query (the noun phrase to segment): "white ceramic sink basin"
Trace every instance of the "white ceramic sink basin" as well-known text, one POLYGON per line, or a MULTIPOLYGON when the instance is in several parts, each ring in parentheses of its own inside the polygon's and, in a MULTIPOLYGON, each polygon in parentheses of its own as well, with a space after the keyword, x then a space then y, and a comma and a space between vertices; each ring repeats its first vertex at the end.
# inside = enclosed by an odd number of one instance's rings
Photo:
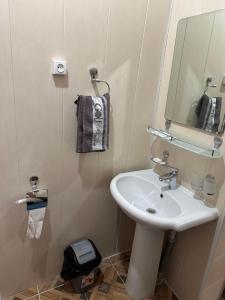
POLYGON ((207 207, 203 202, 194 198, 193 193, 181 186, 174 190, 165 190, 166 184, 159 181, 159 177, 152 169, 146 170, 118 174, 111 182, 110 187, 112 195, 117 203, 126 214, 136 222, 136 227, 131 256, 126 286, 126 290, 133 300, 141 300, 154 294, 155 287, 164 238, 165 230, 170 230, 181 231, 213 220, 218 217, 218 209, 207 207))
POLYGON ((180 186, 175 190, 162 191, 162 188, 166 186, 166 184, 159 181, 159 177, 152 169, 125 173, 117 175, 112 181, 110 186, 111 192, 115 200, 122 210, 134 220, 139 223, 156 227, 166 230, 171 229, 178 231, 180 231, 211 221, 218 217, 218 212, 217 208, 208 207, 201 201, 194 198, 193 193, 182 186, 180 186))

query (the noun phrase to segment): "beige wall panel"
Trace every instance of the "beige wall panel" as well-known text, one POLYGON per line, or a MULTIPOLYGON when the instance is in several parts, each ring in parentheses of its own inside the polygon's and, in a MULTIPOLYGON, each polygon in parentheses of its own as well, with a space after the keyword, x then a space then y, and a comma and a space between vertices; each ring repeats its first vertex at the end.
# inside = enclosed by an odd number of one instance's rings
POLYGON ((34 174, 40 177, 40 186, 49 188, 49 204, 41 239, 37 241, 26 239, 27 215, 24 205, 24 214, 17 226, 24 244, 25 266, 26 274, 23 285, 32 285, 56 274, 59 270, 61 254, 60 239, 61 224, 60 219, 60 202, 59 196, 60 178, 59 174, 62 136, 62 90, 56 86, 51 74, 51 59, 62 54, 62 44, 63 0, 47 0, 35 1, 23 0, 21 1, 9 1, 11 13, 12 47, 14 87, 15 91, 16 124, 18 135, 18 153, 20 173, 20 197, 30 190, 29 177, 34 174))
POLYGON ((161 69, 161 63, 166 41, 167 27, 170 14, 171 1, 164 1, 151 0, 149 2, 148 9, 146 13, 146 23, 142 43, 142 48, 138 73, 138 78, 136 87, 135 98, 132 108, 132 112, 130 126, 128 132, 130 136, 130 143, 127 166, 129 170, 140 169, 145 168, 150 161, 149 140, 146 130, 148 124, 153 124, 154 111, 159 85, 159 77, 161 69))
MULTIPOLYGON (((130 137, 131 129, 132 109, 134 104, 138 74, 139 63, 141 52, 141 48, 146 16, 147 5, 148 1, 144 0, 139 1, 134 1, 131 6, 129 0, 117 1, 111 1, 110 11, 108 39, 106 54, 105 75, 111 86, 111 98, 112 108, 111 115, 110 150, 99 156, 99 174, 100 178, 104 178, 104 183, 107 190, 110 180, 112 176, 127 169, 127 164, 129 157, 129 148, 131 136, 130 137)), ((118 240, 115 245, 117 251, 121 251, 131 247, 131 243, 133 236, 134 223, 121 213, 117 225, 119 228, 119 235, 118 240)), ((144 157, 139 157, 139 165, 143 162, 144 157)), ((140 152, 139 148, 137 151, 140 152)))
POLYGON ((105 55, 107 36, 107 28, 109 12, 109 1, 98 0, 93 2, 87 1, 65 1, 64 32, 64 52, 69 65, 68 84, 64 89, 63 100, 63 156, 62 179, 62 186, 61 199, 63 203, 62 209, 63 221, 62 225, 63 229, 63 247, 75 240, 86 236, 92 238, 101 251, 103 255, 107 254, 111 251, 113 242, 115 238, 114 227, 113 223, 116 223, 116 206, 111 200, 108 190, 101 193, 97 189, 100 180, 98 167, 99 153, 78 154, 75 152, 76 144, 76 136, 77 122, 75 116, 75 108, 74 101, 77 94, 92 95, 96 94, 90 82, 89 69, 92 66, 97 66, 99 70, 99 76, 103 77, 103 68, 105 61, 105 55), (93 10, 95 14, 93 17, 93 10))
POLYGON ((25 258, 23 248, 23 243, 21 229, 23 214, 23 209, 15 205, 15 201, 19 194, 19 181, 17 149, 16 143, 17 139, 15 124, 15 113, 12 72, 10 30, 10 22, 8 1, 1 1, 0 18, 0 34, 1 38, 0 57, 0 88, 1 92, 0 103, 0 163, 0 212, 0 239, 1 243, 0 252, 0 291, 3 296, 19 289, 23 281, 25 274, 23 266, 25 258), (11 283, 14 282, 13 288, 11 283))

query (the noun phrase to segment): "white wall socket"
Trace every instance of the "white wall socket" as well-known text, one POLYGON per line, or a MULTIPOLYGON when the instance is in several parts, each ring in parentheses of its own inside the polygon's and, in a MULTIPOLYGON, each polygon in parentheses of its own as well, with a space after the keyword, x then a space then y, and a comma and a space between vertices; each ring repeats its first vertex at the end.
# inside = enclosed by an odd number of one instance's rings
POLYGON ((62 60, 53 60, 52 63, 52 74, 55 75, 66 75, 67 73, 67 66, 66 61, 62 60))

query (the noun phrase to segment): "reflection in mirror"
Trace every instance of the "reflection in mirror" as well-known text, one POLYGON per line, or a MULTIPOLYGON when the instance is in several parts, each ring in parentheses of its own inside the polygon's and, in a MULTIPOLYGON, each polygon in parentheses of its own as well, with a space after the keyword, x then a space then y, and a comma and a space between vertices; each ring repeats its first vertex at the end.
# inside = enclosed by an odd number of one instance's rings
POLYGON ((224 102, 225 90, 225 10, 215 12, 192 17, 181 20, 178 25, 173 61, 166 107, 165 118, 184 125, 197 128, 213 134, 224 132, 225 122, 225 106, 224 102))

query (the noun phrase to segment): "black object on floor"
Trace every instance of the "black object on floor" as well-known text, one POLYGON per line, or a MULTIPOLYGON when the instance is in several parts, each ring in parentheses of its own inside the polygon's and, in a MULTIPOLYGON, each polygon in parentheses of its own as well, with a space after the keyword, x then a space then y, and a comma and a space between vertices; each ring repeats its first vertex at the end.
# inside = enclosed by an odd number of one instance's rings
POLYGON ((70 245, 65 249, 64 254, 64 261, 61 276, 64 280, 70 280, 73 286, 76 293, 82 293, 86 291, 91 288, 95 284, 96 278, 99 272, 98 267, 102 260, 102 258, 94 243, 89 239, 85 239, 76 242, 70 245))

